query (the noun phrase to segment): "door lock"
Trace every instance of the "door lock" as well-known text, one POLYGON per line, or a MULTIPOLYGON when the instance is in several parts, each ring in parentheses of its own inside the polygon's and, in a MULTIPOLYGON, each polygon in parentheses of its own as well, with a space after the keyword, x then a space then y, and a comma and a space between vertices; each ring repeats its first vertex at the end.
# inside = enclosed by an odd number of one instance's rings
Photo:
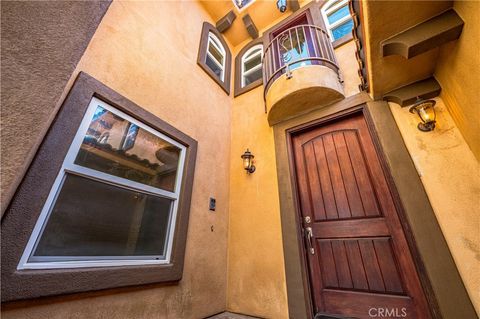
POLYGON ((310 254, 314 255, 315 253, 315 251, 312 244, 313 231, 311 227, 306 227, 305 230, 305 234, 308 247, 310 254))
POLYGON ((304 219, 305 223, 309 224, 310 222, 311 224, 311 217, 310 216, 306 216, 304 219))

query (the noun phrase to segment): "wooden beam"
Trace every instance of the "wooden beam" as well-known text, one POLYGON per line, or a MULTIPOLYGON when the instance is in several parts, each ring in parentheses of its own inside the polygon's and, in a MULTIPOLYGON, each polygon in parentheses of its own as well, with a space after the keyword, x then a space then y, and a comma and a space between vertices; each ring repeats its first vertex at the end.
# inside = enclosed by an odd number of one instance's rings
POLYGON ((400 55, 408 59, 439 46, 447 42, 458 39, 463 29, 464 22, 453 9, 449 10, 426 21, 410 28, 382 42, 383 56, 396 55, 400 55))
POLYGON ((299 2, 298 0, 287 0, 287 4, 290 9, 292 12, 296 12, 300 7, 299 2))
POLYGON ((258 30, 255 25, 252 19, 249 14, 246 14, 242 19, 247 30, 247 31, 252 38, 253 39, 254 39, 258 38, 259 34, 258 35, 258 30))
POLYGON ((226 15, 216 22, 216 29, 221 33, 222 33, 232 26, 232 24, 236 17, 236 14, 231 9, 226 15))
POLYGON ((440 94, 441 88, 439 84, 434 77, 432 77, 407 85, 391 91, 383 95, 383 100, 394 102, 398 104, 403 107, 411 104, 415 102, 418 97, 425 99, 429 99, 437 96, 440 94))

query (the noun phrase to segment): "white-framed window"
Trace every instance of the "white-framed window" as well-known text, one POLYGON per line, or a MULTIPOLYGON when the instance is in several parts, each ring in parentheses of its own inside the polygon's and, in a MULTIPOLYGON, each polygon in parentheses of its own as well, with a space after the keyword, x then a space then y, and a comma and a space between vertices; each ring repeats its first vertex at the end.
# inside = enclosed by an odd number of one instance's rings
POLYGON ((92 98, 45 203, 18 265, 16 269, 45 269, 158 264, 170 263, 182 176, 186 153, 186 147, 158 131, 96 98, 92 98))
POLYGON ((353 21, 349 9, 348 4, 348 0, 330 0, 323 6, 321 10, 323 18, 332 42, 337 40, 351 33, 353 26, 353 21))
POLYGON ((216 35, 209 31, 208 38, 206 59, 205 63, 214 73, 220 80, 220 81, 224 81, 225 73, 225 68, 226 52, 221 42, 216 35))
POLYGON ((263 44, 259 44, 254 46, 244 53, 241 59, 241 86, 242 88, 262 78, 262 70, 263 48, 263 44))
POLYGON ((240 12, 245 9, 249 6, 255 2, 255 0, 232 0, 232 1, 239 12, 240 12))

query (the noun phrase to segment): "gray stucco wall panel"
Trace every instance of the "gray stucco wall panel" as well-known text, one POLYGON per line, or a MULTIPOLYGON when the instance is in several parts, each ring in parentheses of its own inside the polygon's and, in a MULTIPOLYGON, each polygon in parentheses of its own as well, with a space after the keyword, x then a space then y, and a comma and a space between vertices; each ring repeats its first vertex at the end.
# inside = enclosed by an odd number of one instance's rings
POLYGON ((1 166, 1 193, 2 215, 37 147, 56 112, 58 102, 68 81, 109 6, 112 1, 2 1, 1 10, 1 166))

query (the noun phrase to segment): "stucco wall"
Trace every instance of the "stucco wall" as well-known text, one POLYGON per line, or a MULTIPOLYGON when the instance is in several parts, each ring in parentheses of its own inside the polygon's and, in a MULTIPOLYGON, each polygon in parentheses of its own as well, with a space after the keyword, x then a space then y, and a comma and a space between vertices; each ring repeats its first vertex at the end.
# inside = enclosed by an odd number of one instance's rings
POLYGON ((158 285, 36 300, 3 306, 2 318, 174 318, 201 318, 226 310, 227 242, 228 207, 229 203, 230 111, 231 98, 196 64, 202 21, 212 21, 198 2, 126 2, 114 1, 111 5, 75 71, 71 81, 79 71, 84 71, 198 141, 198 149, 183 278, 179 284, 162 286, 158 285), (217 210, 213 213, 208 210, 209 196, 217 198, 217 210))
POLYGON ((478 265, 480 261, 480 165, 464 139, 447 109, 443 100, 439 96, 436 100, 437 125, 434 131, 426 133, 417 130, 418 117, 412 115, 407 108, 402 108, 394 103, 388 103, 392 112, 421 179, 448 245, 467 290, 477 312, 480 313, 480 274, 478 270, 478 265))
POLYGON ((476 1, 455 1, 453 7, 465 23, 461 36, 458 40, 447 44, 441 48, 435 71, 435 76, 442 88, 441 96, 454 120, 477 159, 480 160, 480 104, 478 99, 480 88, 480 41, 480 2, 476 1))
MULTIPOLYGON (((273 129, 269 126, 264 109, 263 85, 235 98, 232 106, 230 192, 230 213, 228 251, 228 279, 227 310, 268 318, 288 318, 288 311, 282 238, 273 129), (253 174, 247 175, 242 166, 241 156, 247 147, 254 154, 257 168, 253 174)), ((360 81, 357 74, 357 67, 354 54, 355 45, 352 41, 334 50, 344 78, 344 91, 348 97, 357 93, 360 81)), ((249 41, 234 48, 234 56, 249 41)))
POLYGON ((69 2, 65 1, 4 1, 1 6, 1 151, 1 177, 0 198, 2 215, 22 175, 19 174, 30 161, 34 153, 35 144, 41 140, 55 110, 60 104, 63 90, 109 5, 110 1, 69 2))

